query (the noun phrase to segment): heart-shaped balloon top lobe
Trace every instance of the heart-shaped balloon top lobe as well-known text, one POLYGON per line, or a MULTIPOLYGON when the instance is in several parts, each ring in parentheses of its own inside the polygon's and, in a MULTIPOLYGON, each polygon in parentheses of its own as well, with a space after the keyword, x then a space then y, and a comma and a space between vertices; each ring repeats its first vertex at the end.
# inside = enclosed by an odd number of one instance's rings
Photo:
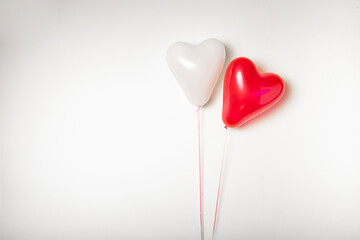
POLYGON ((238 127, 266 110, 280 100, 285 90, 285 86, 283 80, 278 75, 271 73, 264 73, 260 72, 252 61, 246 58, 235 58, 229 65, 225 74, 223 92, 223 105, 222 118, 226 126, 231 127, 238 127))
POLYGON ((180 85, 189 101, 196 106, 202 106, 207 103, 211 95, 217 80, 219 77, 225 61, 225 47, 221 42, 215 39, 208 39, 197 45, 194 45, 182 42, 176 42, 169 47, 167 51, 167 60, 169 68, 177 81, 180 85))

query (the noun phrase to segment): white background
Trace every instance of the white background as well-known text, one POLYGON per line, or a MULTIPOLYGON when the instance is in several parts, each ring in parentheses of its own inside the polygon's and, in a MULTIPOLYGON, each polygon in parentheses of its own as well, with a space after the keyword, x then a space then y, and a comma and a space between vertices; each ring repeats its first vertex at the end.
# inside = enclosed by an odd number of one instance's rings
MULTIPOLYGON (((282 76, 287 85, 287 91, 282 101, 266 113, 238 129, 229 130, 217 239, 278 240, 340 240, 360 239, 360 0, 338 1, 109 1, 8 1, 0 0, 0 195, 0 240, 6 240, 199 239, 197 141, 197 120, 194 107, 188 102, 167 67, 165 56, 167 46, 176 41, 198 43, 207 38, 214 37, 225 43, 227 52, 226 66, 234 57, 249 57, 264 71, 274 72, 282 76)), ((210 101, 201 111, 202 136, 205 238, 210 240, 219 170, 225 132, 221 118, 223 73, 210 101)))

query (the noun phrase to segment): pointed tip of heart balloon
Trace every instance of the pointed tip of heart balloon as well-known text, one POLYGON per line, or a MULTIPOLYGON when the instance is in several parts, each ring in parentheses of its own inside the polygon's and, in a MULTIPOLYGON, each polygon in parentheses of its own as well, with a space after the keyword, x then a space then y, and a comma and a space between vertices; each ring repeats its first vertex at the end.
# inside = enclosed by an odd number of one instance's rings
POLYGON ((177 42, 170 45, 167 51, 167 63, 172 73, 184 92, 190 103, 196 106, 204 106, 209 100, 216 83, 219 77, 225 61, 225 47, 220 41, 213 38, 210 38, 196 45, 189 44, 184 42, 177 42))
POLYGON ((223 111, 222 116, 223 122, 230 128, 239 127, 268 109, 279 101, 283 95, 285 90, 285 85, 282 79, 278 75, 271 73, 266 73, 260 72, 254 63, 249 58, 235 58, 229 65, 226 71, 224 79, 223 111))

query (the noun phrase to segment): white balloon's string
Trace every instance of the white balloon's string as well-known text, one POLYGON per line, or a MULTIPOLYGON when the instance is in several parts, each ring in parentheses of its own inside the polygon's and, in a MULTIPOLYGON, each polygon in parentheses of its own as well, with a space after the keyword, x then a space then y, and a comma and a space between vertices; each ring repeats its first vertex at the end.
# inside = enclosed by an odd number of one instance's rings
POLYGON ((201 236, 201 240, 203 240, 203 229, 202 212, 202 172, 201 155, 201 151, 200 126, 200 107, 198 107, 197 111, 196 111, 198 115, 198 151, 199 169, 199 187, 200 211, 200 224, 201 236))
POLYGON ((222 178, 223 168, 225 156, 226 145, 228 133, 227 127, 225 126, 226 131, 225 133, 225 137, 223 151, 221 164, 220 173, 219 181, 218 186, 217 198, 216 203, 214 219, 213 228, 212 236, 212 240, 214 240, 215 233, 216 223, 218 213, 219 197, 220 199, 221 186, 222 178))

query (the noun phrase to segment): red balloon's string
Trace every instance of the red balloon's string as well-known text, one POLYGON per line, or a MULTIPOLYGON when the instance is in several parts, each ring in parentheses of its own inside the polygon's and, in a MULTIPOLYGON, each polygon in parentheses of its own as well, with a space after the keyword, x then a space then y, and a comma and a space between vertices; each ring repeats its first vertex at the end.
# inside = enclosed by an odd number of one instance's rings
POLYGON ((220 194, 221 185, 223 169, 225 154, 226 145, 227 137, 227 126, 225 126, 226 131, 225 134, 224 146, 223 151, 221 164, 220 173, 219 181, 218 186, 217 198, 216 203, 215 213, 213 226, 212 239, 214 239, 215 233, 216 221, 217 219, 218 209, 220 194))
POLYGON ((201 149, 200 132, 200 108, 199 106, 196 112, 198 113, 198 151, 199 169, 199 187, 200 211, 200 224, 201 236, 201 240, 203 240, 203 230, 202 213, 202 175, 201 158, 201 149))

